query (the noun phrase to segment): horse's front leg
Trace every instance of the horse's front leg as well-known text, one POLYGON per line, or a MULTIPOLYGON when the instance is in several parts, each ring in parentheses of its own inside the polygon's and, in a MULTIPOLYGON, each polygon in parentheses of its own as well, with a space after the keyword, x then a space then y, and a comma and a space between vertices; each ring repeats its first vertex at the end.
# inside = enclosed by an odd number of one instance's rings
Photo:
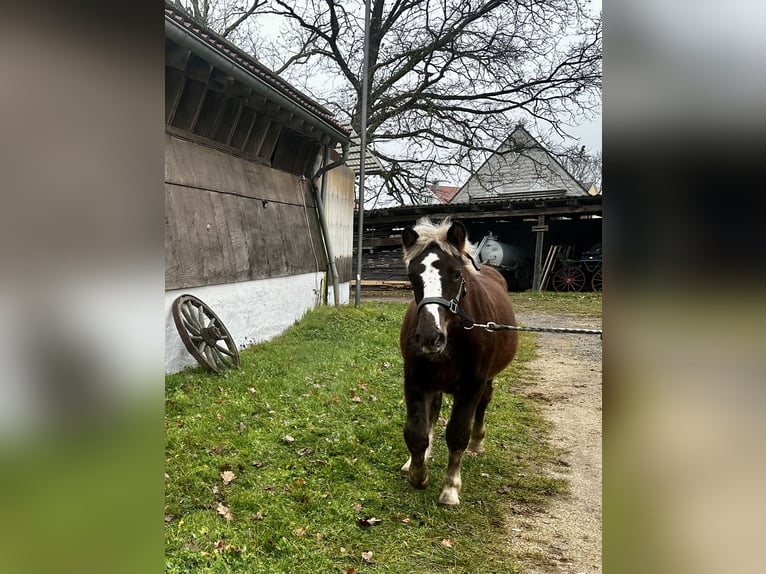
POLYGON ((438 499, 438 504, 453 506, 460 504, 459 495, 462 486, 461 473, 462 458, 471 437, 471 428, 478 398, 483 394, 483 388, 479 394, 471 396, 462 396, 456 395, 450 418, 446 431, 446 439, 449 450, 449 458, 442 491, 438 499))
POLYGON ((407 416, 404 428, 404 439, 410 453, 410 457, 401 470, 407 477, 410 483, 417 488, 425 488, 428 482, 428 475, 426 463, 427 453, 430 447, 432 427, 430 424, 429 409, 431 398, 419 389, 413 387, 405 380, 405 396, 407 416))

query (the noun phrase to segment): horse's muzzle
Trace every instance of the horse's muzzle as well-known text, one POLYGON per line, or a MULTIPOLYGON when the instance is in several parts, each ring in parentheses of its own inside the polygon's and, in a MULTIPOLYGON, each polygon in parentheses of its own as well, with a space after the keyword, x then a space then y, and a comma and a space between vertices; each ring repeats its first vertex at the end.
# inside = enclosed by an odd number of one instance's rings
POLYGON ((432 327, 421 329, 419 324, 416 334, 416 342, 421 352, 422 353, 428 355, 437 355, 442 353, 446 347, 447 340, 446 336, 442 331, 432 327))

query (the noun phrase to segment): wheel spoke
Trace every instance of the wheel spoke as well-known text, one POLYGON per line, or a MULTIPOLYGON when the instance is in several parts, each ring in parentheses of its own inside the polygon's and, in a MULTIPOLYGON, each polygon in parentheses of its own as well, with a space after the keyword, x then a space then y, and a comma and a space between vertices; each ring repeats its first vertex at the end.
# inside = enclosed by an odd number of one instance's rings
POLYGON ((193 325, 187 321, 185 319, 184 321, 184 326, 190 333, 191 334, 197 337, 201 337, 201 332, 199 328, 195 325, 193 325))
POLYGON ((221 347, 217 344, 216 343, 215 347, 218 351, 230 357, 234 357, 236 355, 233 353, 229 350, 221 347))
POLYGON ((198 308, 198 312, 199 322, 200 326, 203 328, 206 326, 204 308, 200 305, 198 308))
POLYGON ((186 320, 187 324, 192 324, 199 330, 199 326, 191 310, 185 304, 180 307, 181 312, 186 320))

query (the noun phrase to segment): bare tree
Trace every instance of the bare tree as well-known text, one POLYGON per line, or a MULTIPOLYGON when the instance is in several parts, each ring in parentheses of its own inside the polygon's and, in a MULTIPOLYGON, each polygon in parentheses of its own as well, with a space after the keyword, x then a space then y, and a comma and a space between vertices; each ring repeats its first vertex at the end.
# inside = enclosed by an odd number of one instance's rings
POLYGON ((595 185, 600 194, 602 190, 602 154, 600 151, 593 153, 588 151, 584 146, 579 147, 568 147, 559 158, 562 164, 573 177, 586 186, 590 184, 595 185))
MULTIPOLYGON (((519 118, 529 118, 556 134, 566 136, 566 128, 595 109, 601 91, 601 16, 591 16, 585 8, 587 0, 370 0, 368 127, 367 138, 387 172, 380 182, 380 190, 400 203, 419 202, 432 179, 462 181, 504 141, 519 118)), ((362 60, 364 36, 364 0, 269 0, 265 7, 260 2, 249 16, 243 7, 237 7, 241 20, 227 12, 228 27, 215 28, 234 37, 238 30, 251 30, 243 36, 253 36, 252 25, 266 16, 280 32, 252 47, 256 57, 333 110, 359 133, 361 121, 362 60)))

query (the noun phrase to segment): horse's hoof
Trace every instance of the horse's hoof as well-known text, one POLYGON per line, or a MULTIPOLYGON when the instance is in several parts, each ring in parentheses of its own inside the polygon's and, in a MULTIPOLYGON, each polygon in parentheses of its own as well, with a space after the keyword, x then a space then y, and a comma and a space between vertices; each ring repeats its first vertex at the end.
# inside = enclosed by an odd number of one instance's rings
POLYGON ((429 477, 427 474, 421 477, 413 476, 412 473, 408 473, 407 477, 409 481, 412 486, 418 489, 423 489, 427 486, 429 481, 429 477))
POLYGON ((472 440, 467 447, 467 452, 477 455, 483 454, 485 452, 485 448, 483 442, 479 442, 475 443, 472 440))
POLYGON ((444 506, 458 506, 460 502, 456 489, 444 489, 437 500, 438 504, 444 506))

